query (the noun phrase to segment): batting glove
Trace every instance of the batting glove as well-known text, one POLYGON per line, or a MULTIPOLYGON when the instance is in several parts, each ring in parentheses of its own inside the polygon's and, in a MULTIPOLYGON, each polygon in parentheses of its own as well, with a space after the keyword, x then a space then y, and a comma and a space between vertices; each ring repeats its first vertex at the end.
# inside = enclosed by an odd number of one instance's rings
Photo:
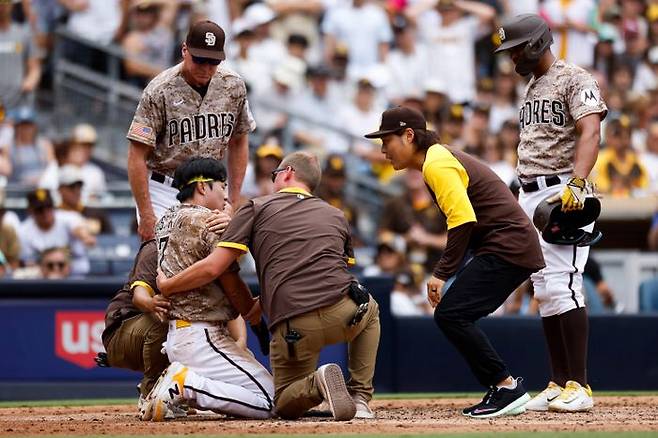
POLYGON ((584 207, 584 203, 587 196, 593 194, 593 187, 591 183, 584 178, 576 177, 571 177, 564 188, 562 192, 554 196, 548 200, 549 203, 561 201, 562 211, 571 211, 582 210, 584 207))

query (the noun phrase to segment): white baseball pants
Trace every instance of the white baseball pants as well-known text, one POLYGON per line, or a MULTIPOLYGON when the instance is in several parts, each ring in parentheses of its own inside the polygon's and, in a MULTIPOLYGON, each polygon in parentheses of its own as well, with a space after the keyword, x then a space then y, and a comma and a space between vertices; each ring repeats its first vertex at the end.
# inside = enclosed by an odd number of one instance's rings
MULTIPOLYGON (((578 247, 574 245, 556 245, 547 243, 539 236, 540 243, 546 266, 540 271, 531 275, 535 297, 538 301, 540 316, 545 317, 562 314, 574 309, 585 306, 582 275, 589 253, 589 247, 578 247)), ((521 190, 519 194, 519 203, 531 221, 536 207, 541 201, 562 191, 569 177, 568 175, 560 175, 562 183, 554 186, 546 187, 545 181, 542 177, 538 178, 539 190, 527 194, 521 190)), ((589 231, 593 229, 594 223, 582 229, 589 231)))
POLYGON ((240 348, 229 335, 225 326, 214 325, 210 323, 194 322, 188 327, 177 328, 176 322, 171 320, 165 348, 170 362, 178 361, 188 368, 184 386, 183 397, 194 407, 239 417, 262 419, 271 418, 274 410, 274 387, 272 375, 254 358, 253 354, 240 348))

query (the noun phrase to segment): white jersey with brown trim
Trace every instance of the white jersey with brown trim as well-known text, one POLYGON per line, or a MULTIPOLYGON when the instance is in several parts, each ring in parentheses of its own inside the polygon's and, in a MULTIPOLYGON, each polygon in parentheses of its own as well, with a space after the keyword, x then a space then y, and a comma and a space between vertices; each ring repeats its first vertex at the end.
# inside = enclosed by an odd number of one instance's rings
POLYGON ((520 140, 518 148, 518 160, 517 173, 522 182, 527 182, 538 176, 572 173, 577 139, 576 121, 590 114, 601 114, 601 120, 606 116, 607 108, 601 97, 598 83, 589 72, 579 67, 557 59, 546 73, 537 79, 533 78, 527 85, 519 115, 520 129, 520 140))
POLYGON ((150 170, 171 176, 178 165, 192 156, 210 157, 222 160, 232 136, 247 133, 255 129, 255 123, 248 104, 245 83, 239 75, 231 70, 220 65, 211 80, 204 96, 187 83, 182 74, 182 64, 178 64, 162 72, 151 81, 144 90, 126 138, 154 147, 148 158, 147 165, 150 170))

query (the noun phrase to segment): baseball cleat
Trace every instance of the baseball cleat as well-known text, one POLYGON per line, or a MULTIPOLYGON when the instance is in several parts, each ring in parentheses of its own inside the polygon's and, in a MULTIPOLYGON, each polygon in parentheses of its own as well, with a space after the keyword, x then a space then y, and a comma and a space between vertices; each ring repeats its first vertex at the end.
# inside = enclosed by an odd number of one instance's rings
POLYGON ((173 408, 183 400, 184 384, 187 373, 187 368, 178 362, 173 362, 168 368, 151 392, 149 406, 146 410, 151 412, 151 421, 159 422, 164 421, 169 411, 173 411, 173 408))
POLYGON ((533 411, 548 411, 549 404, 560 396, 563 390, 563 388, 551 380, 548 385, 545 389, 530 400, 526 405, 526 410, 533 411))
POLYGON ((356 415, 356 406, 347 389, 341 369, 337 364, 328 364, 322 366, 315 372, 316 384, 322 396, 328 403, 332 414, 335 420, 340 421, 344 421, 351 420, 356 415))
POLYGON ((480 403, 471 407, 467 408, 462 411, 463 415, 474 418, 483 419, 509 415, 518 415, 525 412, 525 405, 530 399, 522 384, 522 378, 516 378, 516 386, 514 389, 491 387, 480 403))
POLYGON ((591 388, 587 385, 584 387, 574 381, 567 381, 564 389, 558 398, 549 403, 548 408, 549 411, 562 412, 586 412, 591 410, 594 405, 591 388))
POLYGON ((359 395, 354 395, 352 398, 355 404, 356 408, 356 412, 354 418, 357 419, 374 419, 375 415, 370 408, 367 401, 363 397, 359 395))

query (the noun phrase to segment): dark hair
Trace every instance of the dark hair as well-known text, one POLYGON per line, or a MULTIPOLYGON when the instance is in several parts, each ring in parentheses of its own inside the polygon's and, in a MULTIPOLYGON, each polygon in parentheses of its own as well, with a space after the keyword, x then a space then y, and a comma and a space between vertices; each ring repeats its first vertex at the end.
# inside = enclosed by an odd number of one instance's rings
POLYGON ((440 137, 435 131, 429 130, 413 129, 414 135, 414 143, 416 144, 419 151, 427 151, 431 146, 440 142, 440 137))
POLYGON ((225 182, 227 178, 227 173, 223 164, 219 161, 213 158, 203 158, 195 157, 187 160, 178 166, 175 171, 172 185, 180 190, 176 197, 181 202, 185 201, 193 196, 196 184, 191 183, 191 180, 197 177, 211 179, 208 183, 212 188, 212 181, 220 181, 225 182))
POLYGON ((288 40, 289 41, 287 41, 289 45, 297 45, 301 46, 305 48, 308 48, 309 44, 307 37, 301 34, 297 34, 293 33, 294 34, 289 35, 288 40))

